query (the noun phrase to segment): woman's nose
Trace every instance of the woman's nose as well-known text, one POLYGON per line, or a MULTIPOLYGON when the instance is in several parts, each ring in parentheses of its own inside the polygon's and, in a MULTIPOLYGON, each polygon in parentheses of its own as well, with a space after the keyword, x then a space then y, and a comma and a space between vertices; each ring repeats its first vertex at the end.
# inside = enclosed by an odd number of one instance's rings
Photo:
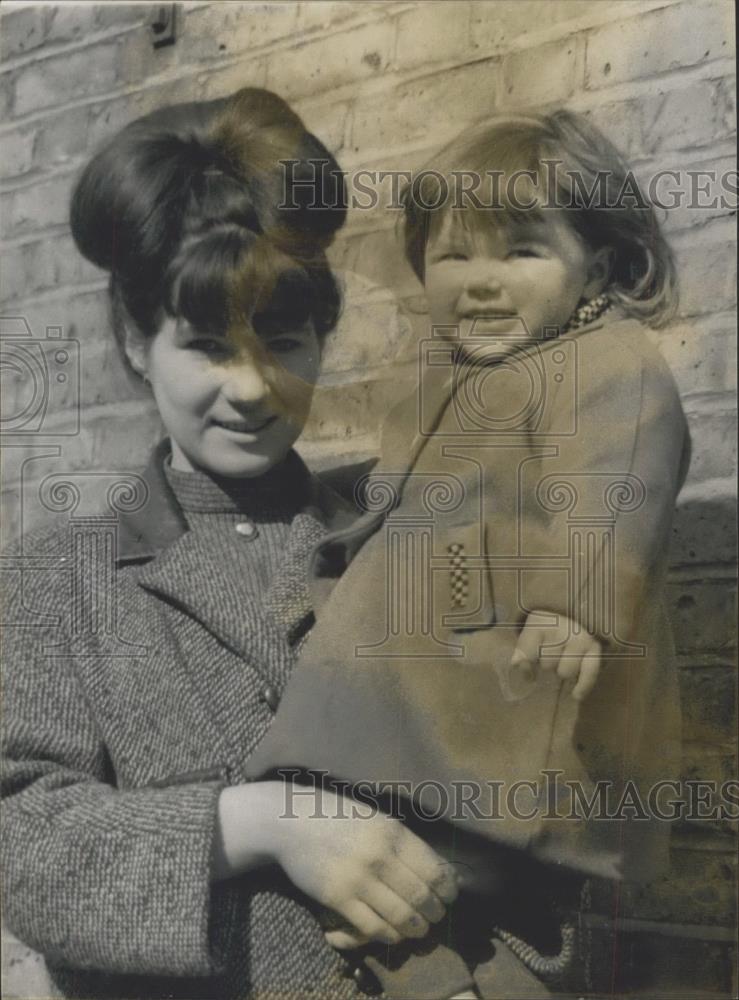
POLYGON ((245 360, 231 366, 223 388, 225 393, 232 402, 255 405, 264 402, 270 393, 269 385, 261 368, 254 362, 245 360))

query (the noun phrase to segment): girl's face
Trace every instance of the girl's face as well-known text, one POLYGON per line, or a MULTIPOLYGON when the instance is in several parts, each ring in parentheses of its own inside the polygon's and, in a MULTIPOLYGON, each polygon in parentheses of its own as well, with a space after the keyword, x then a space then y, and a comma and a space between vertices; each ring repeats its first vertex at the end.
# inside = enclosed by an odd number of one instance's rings
POLYGON ((128 351, 131 362, 149 379, 161 418, 172 441, 172 466, 183 471, 202 470, 220 476, 237 478, 261 476, 283 460, 305 425, 320 362, 320 344, 311 320, 299 329, 256 337, 253 333, 240 337, 238 346, 225 337, 200 334, 182 320, 167 319, 155 337, 144 344, 133 344, 130 337, 128 351))
POLYGON ((552 210, 542 219, 507 220, 500 225, 486 224, 465 226, 448 211, 437 233, 427 244, 425 255, 425 287, 432 324, 456 326, 460 340, 470 336, 503 340, 507 337, 541 339, 545 327, 564 327, 582 297, 591 298, 602 290, 607 280, 610 251, 605 247, 594 253, 588 249, 560 212, 552 210))

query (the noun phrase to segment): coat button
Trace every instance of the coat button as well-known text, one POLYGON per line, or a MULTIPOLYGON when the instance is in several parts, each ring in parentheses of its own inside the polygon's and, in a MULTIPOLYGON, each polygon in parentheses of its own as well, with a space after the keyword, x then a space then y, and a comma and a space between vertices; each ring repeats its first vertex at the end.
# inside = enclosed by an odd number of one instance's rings
POLYGON ((265 702, 272 712, 276 712, 280 701, 280 696, 278 691, 273 685, 266 685, 261 692, 261 699, 265 702))
POLYGON ((351 972, 352 977, 360 990, 365 994, 374 995, 380 992, 376 978, 370 970, 363 964, 357 964, 351 972))
POLYGON ((247 521, 236 523, 235 528, 236 532, 248 539, 255 539, 258 535, 258 529, 254 523, 247 521))

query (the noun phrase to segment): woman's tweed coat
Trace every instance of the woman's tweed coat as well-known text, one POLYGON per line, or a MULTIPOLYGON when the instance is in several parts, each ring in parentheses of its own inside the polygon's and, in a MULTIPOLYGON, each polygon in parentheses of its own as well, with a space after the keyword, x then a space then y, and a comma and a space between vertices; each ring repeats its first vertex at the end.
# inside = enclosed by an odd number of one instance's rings
MULTIPOLYGON (((61 995, 96 997, 257 997, 301 1000, 308 995, 352 998, 359 991, 342 957, 327 945, 316 919, 274 869, 212 887, 209 878, 217 801, 223 784, 243 781, 245 760, 268 727, 295 653, 271 615, 228 599, 218 587, 219 565, 195 532, 188 531, 161 469, 165 450, 160 447, 144 476, 150 496, 144 509, 120 519, 112 582, 103 550, 92 562, 81 561, 66 529, 40 532, 25 537, 6 602, 5 621, 34 623, 6 627, 4 643, 3 896, 8 925, 24 941, 44 955, 61 995), (116 619, 112 628, 89 628, 105 602, 103 588, 112 584, 116 619)), ((283 567, 267 597, 287 626, 298 627, 306 613, 305 558, 325 529, 347 523, 352 512, 331 492, 310 478, 305 505, 293 521, 283 567)))

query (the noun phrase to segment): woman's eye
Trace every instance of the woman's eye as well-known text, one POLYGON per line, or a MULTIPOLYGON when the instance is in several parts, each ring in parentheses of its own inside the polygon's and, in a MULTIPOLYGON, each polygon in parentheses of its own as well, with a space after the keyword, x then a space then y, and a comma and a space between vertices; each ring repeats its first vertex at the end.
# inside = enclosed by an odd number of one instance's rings
POLYGON ((462 251, 451 251, 438 255, 437 260, 440 261, 464 261, 468 259, 468 255, 462 251))
POLYGON ((276 354, 283 354, 292 352, 301 348, 304 343, 300 338, 284 336, 270 339, 267 346, 270 352, 276 354))
POLYGON ((229 353, 230 349, 229 345, 224 342, 210 338, 198 338, 188 342, 187 349, 209 355, 223 355, 229 353))

